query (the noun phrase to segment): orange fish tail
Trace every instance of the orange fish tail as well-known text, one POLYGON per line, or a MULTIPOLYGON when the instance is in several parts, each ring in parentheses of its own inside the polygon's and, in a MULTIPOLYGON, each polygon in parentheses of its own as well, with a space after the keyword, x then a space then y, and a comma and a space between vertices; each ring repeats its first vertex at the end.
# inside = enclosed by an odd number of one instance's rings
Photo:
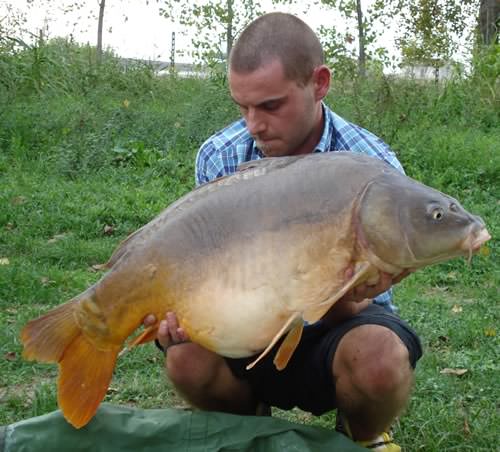
POLYGON ((86 338, 77 322, 78 317, 82 310, 82 303, 87 305, 87 309, 91 315, 93 306, 89 301, 91 288, 74 299, 52 310, 37 319, 28 322, 21 332, 21 339, 24 346, 23 356, 27 359, 43 362, 59 362, 58 398, 59 406, 68 422, 77 428, 84 426, 92 418, 105 395, 111 379, 120 347, 116 346, 108 346, 104 351, 99 349, 86 338))
POLYGON ((119 351, 118 347, 107 350, 99 350, 82 335, 79 335, 70 345, 59 363, 58 398, 58 403, 66 419, 76 428, 80 428, 87 424, 94 415, 105 395, 109 386, 119 351))
POLYGON ((52 310, 37 319, 28 322, 21 332, 21 339, 24 346, 23 357, 29 360, 36 360, 42 362, 58 362, 66 349, 80 333, 80 329, 75 320, 73 312, 77 301, 75 299, 52 310))

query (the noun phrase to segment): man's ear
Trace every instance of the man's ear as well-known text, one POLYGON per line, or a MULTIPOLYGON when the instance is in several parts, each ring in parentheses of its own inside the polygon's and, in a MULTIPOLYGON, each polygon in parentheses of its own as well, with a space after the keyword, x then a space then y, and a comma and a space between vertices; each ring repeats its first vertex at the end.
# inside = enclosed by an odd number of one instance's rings
POLYGON ((327 94, 329 90, 330 85, 331 75, 329 68, 325 65, 321 65, 314 69, 313 76, 313 80, 316 100, 322 100, 327 94))

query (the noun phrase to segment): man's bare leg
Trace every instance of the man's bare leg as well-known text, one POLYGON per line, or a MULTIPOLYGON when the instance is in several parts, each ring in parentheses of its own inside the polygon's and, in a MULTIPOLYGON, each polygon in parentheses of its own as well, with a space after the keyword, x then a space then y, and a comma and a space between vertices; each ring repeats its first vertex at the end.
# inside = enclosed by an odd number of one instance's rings
POLYGON ((387 430, 404 408, 410 395, 413 385, 413 371, 410 365, 408 351, 406 347, 397 335, 387 328, 377 325, 362 325, 348 332, 339 343, 335 356, 333 366, 333 373, 336 383, 336 395, 339 410, 347 420, 354 439, 359 440, 370 440, 387 430))
POLYGON ((169 348, 165 363, 167 375, 181 395, 194 407, 205 410, 220 411, 238 414, 256 414, 257 402, 254 398, 249 386, 246 382, 235 377, 222 357, 194 343, 182 343, 169 348))

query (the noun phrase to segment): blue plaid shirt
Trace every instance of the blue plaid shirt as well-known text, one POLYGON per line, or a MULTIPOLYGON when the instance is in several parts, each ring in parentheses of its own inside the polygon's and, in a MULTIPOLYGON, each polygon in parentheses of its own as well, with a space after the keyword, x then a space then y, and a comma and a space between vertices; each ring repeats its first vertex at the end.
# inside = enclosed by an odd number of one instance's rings
MULTIPOLYGON (((203 143, 197 154, 195 174, 197 186, 222 176, 234 173, 238 166, 246 162, 263 158, 263 154, 257 147, 255 141, 246 127, 244 119, 240 119, 215 134, 203 143)), ((346 150, 367 154, 382 159, 403 173, 403 168, 393 152, 386 143, 368 131, 345 120, 323 104, 323 111, 325 120, 323 133, 313 152, 324 152, 346 150)), ((376 297, 375 302, 383 306, 390 312, 394 312, 396 308, 392 303, 392 289, 376 297)))

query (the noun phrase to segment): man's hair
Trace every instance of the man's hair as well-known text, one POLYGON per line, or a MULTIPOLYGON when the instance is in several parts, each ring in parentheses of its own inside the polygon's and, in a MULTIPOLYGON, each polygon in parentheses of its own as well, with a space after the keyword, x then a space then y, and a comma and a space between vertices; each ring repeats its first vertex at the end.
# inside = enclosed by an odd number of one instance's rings
POLYGON ((286 79, 295 81, 302 86, 310 80, 315 68, 324 63, 324 56, 321 44, 315 33, 305 22, 293 15, 289 14, 276 12, 263 15, 252 22, 244 29, 234 45, 230 54, 229 69, 239 73, 249 73, 277 59, 282 63, 286 79))

